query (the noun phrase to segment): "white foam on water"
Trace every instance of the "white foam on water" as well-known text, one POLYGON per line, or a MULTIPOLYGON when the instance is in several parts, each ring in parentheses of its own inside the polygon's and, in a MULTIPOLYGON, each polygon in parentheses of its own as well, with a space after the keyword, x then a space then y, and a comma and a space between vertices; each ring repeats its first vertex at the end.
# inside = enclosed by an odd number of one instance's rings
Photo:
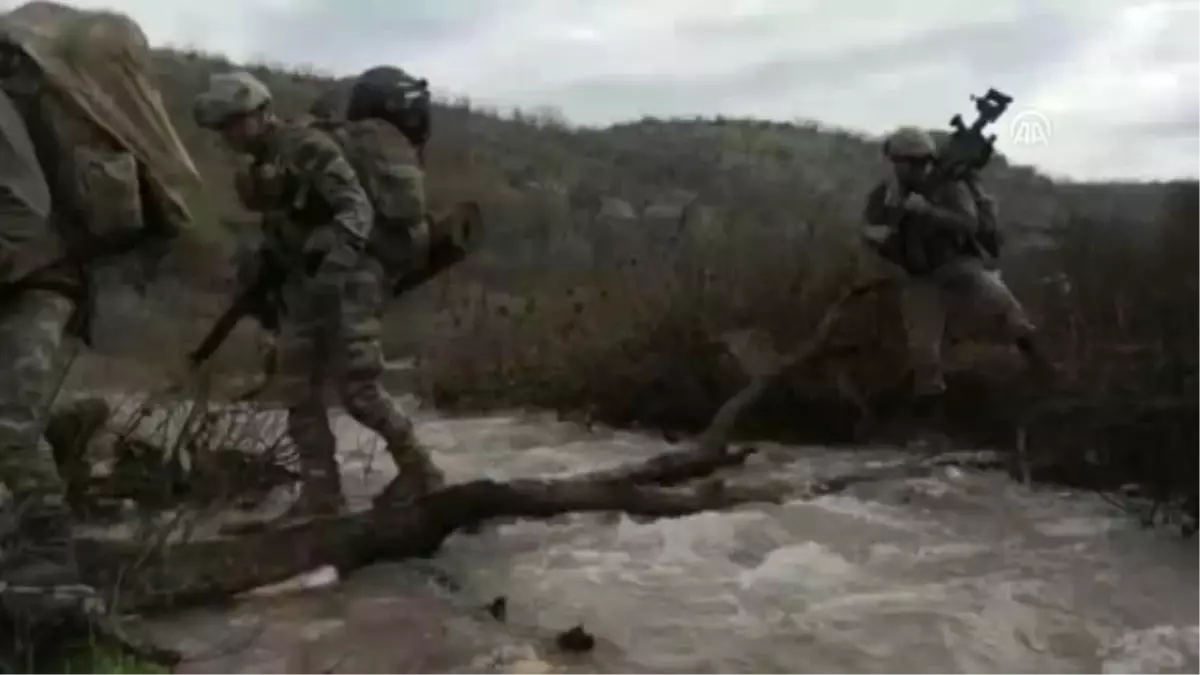
POLYGON ((911 510, 884 504, 865 502, 857 498, 841 494, 825 495, 813 501, 796 501, 786 502, 790 505, 812 505, 830 513, 871 524, 903 531, 916 532, 926 530, 925 524, 915 520, 911 510))
POLYGON ((1067 517, 1057 520, 1046 522, 1040 522, 1035 525, 1037 531, 1046 536, 1076 538, 1102 536, 1119 525, 1110 518, 1067 517))
POLYGON ((1195 664, 1200 654, 1200 626, 1171 626, 1161 625, 1143 629, 1124 632, 1116 641, 1103 647, 1100 652, 1103 673, 1196 672, 1195 664))
POLYGON ((753 587, 783 587, 784 592, 809 591, 833 592, 859 576, 859 568, 817 542, 805 542, 800 544, 780 547, 770 551, 757 567, 741 572, 738 576, 738 583, 743 589, 753 587))
POLYGON ((935 544, 903 546, 891 543, 879 543, 871 545, 869 554, 872 562, 881 565, 885 565, 960 558, 968 558, 985 554, 994 548, 986 544, 965 542, 948 542, 935 544))
MULTIPOLYGON (((538 522, 502 523, 450 537, 435 560, 405 565, 434 565, 459 583, 464 606, 480 606, 501 594, 509 599, 508 632, 544 636, 581 622, 608 645, 591 656, 587 670, 728 672, 912 672, 1062 672, 1195 671, 1197 665, 1196 556, 1159 533, 1140 530, 1103 499, 1088 494, 1015 485, 998 475, 964 469, 938 472, 926 479, 892 479, 813 499, 656 520, 589 514, 538 522)), ((418 433, 453 480, 561 475, 642 458, 670 447, 663 441, 626 432, 590 431, 540 415, 504 414, 484 418, 442 419, 418 410, 418 433)), ((876 449, 860 453, 774 446, 746 467, 729 473, 741 480, 805 481, 874 465, 878 471, 906 459, 902 454, 876 449)), ((395 471, 370 433, 345 418, 336 422, 348 483, 372 455, 381 477, 395 471)), ((487 653, 476 665, 489 669, 541 669, 541 655, 516 648, 487 653)), ((299 627, 329 618, 300 614, 291 618, 299 627)), ((380 583, 378 598, 398 592, 380 583)), ((494 622, 471 630, 501 631, 494 622)))

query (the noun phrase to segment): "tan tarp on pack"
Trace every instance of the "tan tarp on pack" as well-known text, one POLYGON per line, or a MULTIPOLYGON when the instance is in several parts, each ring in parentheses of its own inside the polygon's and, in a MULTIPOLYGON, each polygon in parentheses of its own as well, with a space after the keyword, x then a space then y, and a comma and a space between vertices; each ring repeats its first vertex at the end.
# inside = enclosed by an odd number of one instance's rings
POLYGON ((53 2, 36 1, 27 3, 0 17, 0 26, 41 66, 52 83, 69 94, 87 116, 106 131, 145 165, 166 194, 176 201, 181 213, 189 214, 180 192, 187 182, 200 182, 199 173, 164 109, 159 91, 149 80, 151 54, 147 38, 136 22, 122 14, 103 11, 83 11, 53 2))

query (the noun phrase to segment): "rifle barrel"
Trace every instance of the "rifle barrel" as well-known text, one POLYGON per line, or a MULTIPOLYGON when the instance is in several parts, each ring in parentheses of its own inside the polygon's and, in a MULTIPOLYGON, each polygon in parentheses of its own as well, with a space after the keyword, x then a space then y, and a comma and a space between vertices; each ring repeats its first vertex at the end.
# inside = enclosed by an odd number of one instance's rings
POLYGON ((198 365, 202 363, 212 356, 244 316, 252 312, 257 303, 263 302, 271 286, 269 278, 265 275, 261 275, 246 291, 239 295, 221 315, 199 345, 192 353, 190 357, 193 364, 198 365))

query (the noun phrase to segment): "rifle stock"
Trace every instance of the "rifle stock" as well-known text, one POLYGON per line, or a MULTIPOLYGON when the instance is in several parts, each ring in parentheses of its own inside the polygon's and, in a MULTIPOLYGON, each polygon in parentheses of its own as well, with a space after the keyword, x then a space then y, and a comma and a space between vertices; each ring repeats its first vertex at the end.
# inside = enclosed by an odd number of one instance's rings
POLYGON ((473 201, 466 201, 458 204, 447 213, 430 219, 430 239, 428 252, 423 265, 402 276, 394 282, 391 290, 393 296, 399 296, 424 284, 447 269, 458 264, 470 254, 471 244, 475 243, 479 236, 482 223, 482 215, 479 205, 473 201))

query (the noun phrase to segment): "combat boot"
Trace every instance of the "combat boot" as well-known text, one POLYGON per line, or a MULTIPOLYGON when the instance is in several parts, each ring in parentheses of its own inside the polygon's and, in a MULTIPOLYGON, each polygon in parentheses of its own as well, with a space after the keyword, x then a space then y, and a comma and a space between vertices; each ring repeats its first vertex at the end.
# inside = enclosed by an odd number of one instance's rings
POLYGON ((336 516, 346 511, 347 504, 342 491, 339 477, 336 473, 332 476, 324 475, 307 477, 302 484, 298 497, 283 515, 283 519, 310 519, 336 516))
POLYGON ((372 500, 375 506, 403 503, 419 499, 445 486, 445 474, 434 464, 427 451, 417 443, 415 436, 411 435, 402 442, 390 444, 388 449, 397 468, 397 476, 372 500))
POLYGON ((944 433, 944 392, 917 394, 912 401, 908 439, 906 443, 907 449, 928 454, 935 454, 952 450, 952 440, 944 433))
POLYGON ((16 508, 21 509, 13 544, 7 548, 0 563, 0 580, 14 586, 37 587, 77 586, 82 583, 73 545, 72 521, 70 511, 57 496, 28 497, 16 508))

